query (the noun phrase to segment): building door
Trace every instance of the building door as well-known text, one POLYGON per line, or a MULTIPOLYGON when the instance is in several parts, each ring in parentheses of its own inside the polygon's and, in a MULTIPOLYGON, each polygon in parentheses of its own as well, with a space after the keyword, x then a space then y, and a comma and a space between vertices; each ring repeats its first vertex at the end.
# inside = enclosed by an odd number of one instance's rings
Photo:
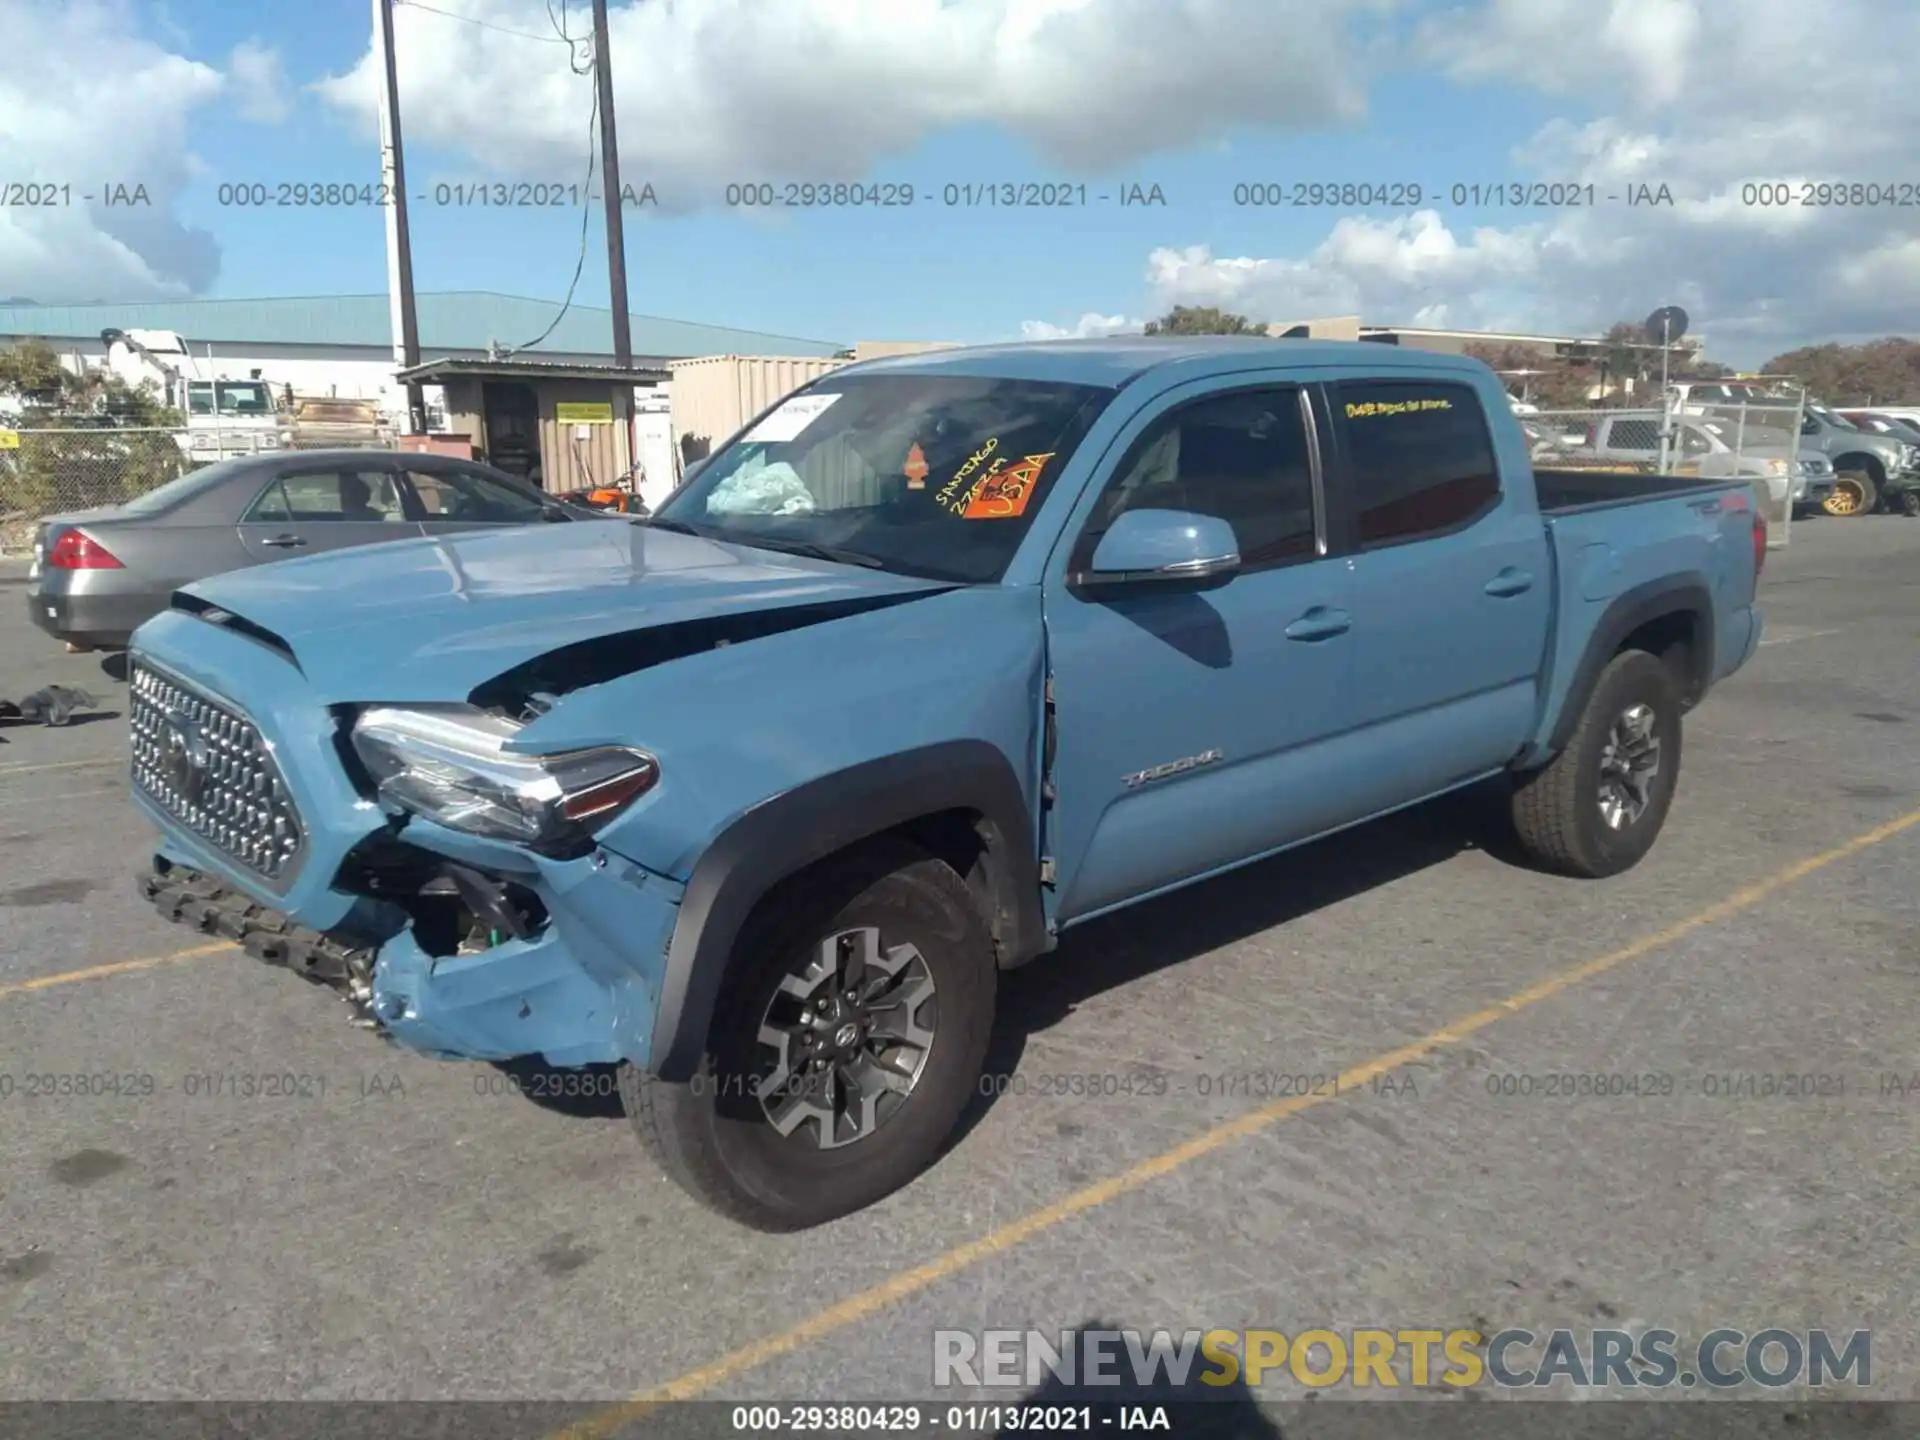
POLYGON ((540 467, 539 408, 532 386, 516 382, 485 382, 482 397, 487 461, 498 468, 531 479, 540 467))

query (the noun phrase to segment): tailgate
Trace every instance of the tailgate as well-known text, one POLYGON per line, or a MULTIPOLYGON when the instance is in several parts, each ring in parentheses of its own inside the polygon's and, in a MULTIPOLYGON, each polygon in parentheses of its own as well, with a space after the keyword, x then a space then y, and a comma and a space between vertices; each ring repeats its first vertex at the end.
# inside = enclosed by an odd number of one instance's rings
POLYGON ((1705 638, 1714 653, 1706 675, 1711 685, 1743 665, 1757 639, 1759 620, 1754 604, 1763 540, 1756 544, 1755 523, 1764 524, 1748 483, 1693 485, 1645 496, 1561 509, 1544 517, 1555 567, 1554 620, 1543 693, 1543 720, 1548 727, 1562 715, 1596 630, 1631 621, 1632 616, 1686 603, 1707 613, 1712 630, 1705 638))

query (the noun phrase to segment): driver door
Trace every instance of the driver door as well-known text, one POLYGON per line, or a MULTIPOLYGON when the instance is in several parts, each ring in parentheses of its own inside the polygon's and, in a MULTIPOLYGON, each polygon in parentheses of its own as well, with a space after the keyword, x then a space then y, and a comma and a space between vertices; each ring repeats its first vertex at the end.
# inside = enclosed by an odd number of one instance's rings
POLYGON ((1339 817, 1342 781, 1327 749, 1340 735, 1353 687, 1349 569, 1329 536, 1316 437, 1326 426, 1307 389, 1298 384, 1255 384, 1223 394, 1217 380, 1178 388, 1137 417, 1108 452, 1119 460, 1092 483, 1098 495, 1044 600, 1058 737, 1047 850, 1056 858, 1055 918, 1070 921, 1319 832, 1339 817), (1074 589, 1064 577, 1084 568, 1105 529, 1124 509, 1180 509, 1223 518, 1234 528, 1242 566, 1226 583, 1205 588, 1160 582, 1104 593, 1074 589))

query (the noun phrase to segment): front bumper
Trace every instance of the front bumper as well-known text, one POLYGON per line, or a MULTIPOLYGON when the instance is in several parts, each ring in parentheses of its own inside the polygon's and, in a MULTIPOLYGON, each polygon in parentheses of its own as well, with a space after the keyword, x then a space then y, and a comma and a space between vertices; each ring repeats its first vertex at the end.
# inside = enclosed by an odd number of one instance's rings
POLYGON ((142 886, 169 919, 236 941, 260 959, 290 967, 347 995, 358 1019, 411 1049, 442 1058, 502 1060, 535 1055, 558 1067, 627 1060, 647 1066, 667 955, 684 887, 604 849, 576 859, 554 861, 510 844, 477 839, 415 819, 402 824, 356 791, 336 746, 336 721, 288 661, 253 641, 172 611, 143 628, 134 645, 134 663, 149 659, 250 719, 269 747, 301 822, 300 860, 276 883, 227 856, 136 785, 135 803, 162 832, 153 878, 142 886), (426 875, 453 865, 487 886, 529 897, 534 920, 517 939, 497 930, 486 944, 448 943, 446 925, 426 923, 430 909, 450 902, 369 882, 366 856, 383 847, 426 875))

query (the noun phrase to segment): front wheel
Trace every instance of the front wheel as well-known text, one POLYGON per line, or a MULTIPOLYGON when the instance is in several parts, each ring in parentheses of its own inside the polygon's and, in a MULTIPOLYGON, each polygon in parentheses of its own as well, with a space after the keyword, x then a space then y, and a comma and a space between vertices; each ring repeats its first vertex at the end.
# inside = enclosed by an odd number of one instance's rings
POLYGON ((990 937, 963 880, 947 865, 906 844, 888 841, 828 862, 769 903, 745 928, 723 988, 706 1056, 690 1081, 670 1084, 623 1065, 620 1085, 632 1123, 668 1173, 698 1200, 754 1230, 787 1231, 817 1225, 866 1207, 905 1185, 935 1160, 969 1102, 983 1069, 993 1015, 996 968, 990 937))
POLYGON ((1873 513, 1878 501, 1878 488, 1869 474, 1859 471, 1846 471, 1837 476, 1835 487, 1821 504, 1823 509, 1829 516, 1852 517, 1873 513))
POLYGON ((1633 649, 1616 656, 1604 670, 1566 748, 1548 765, 1520 780, 1511 801, 1514 826, 1528 855, 1546 869, 1586 878, 1601 878, 1624 872, 1638 863, 1652 847, 1665 821, 1675 790, 1681 754, 1680 694, 1672 671, 1654 655, 1633 649))

